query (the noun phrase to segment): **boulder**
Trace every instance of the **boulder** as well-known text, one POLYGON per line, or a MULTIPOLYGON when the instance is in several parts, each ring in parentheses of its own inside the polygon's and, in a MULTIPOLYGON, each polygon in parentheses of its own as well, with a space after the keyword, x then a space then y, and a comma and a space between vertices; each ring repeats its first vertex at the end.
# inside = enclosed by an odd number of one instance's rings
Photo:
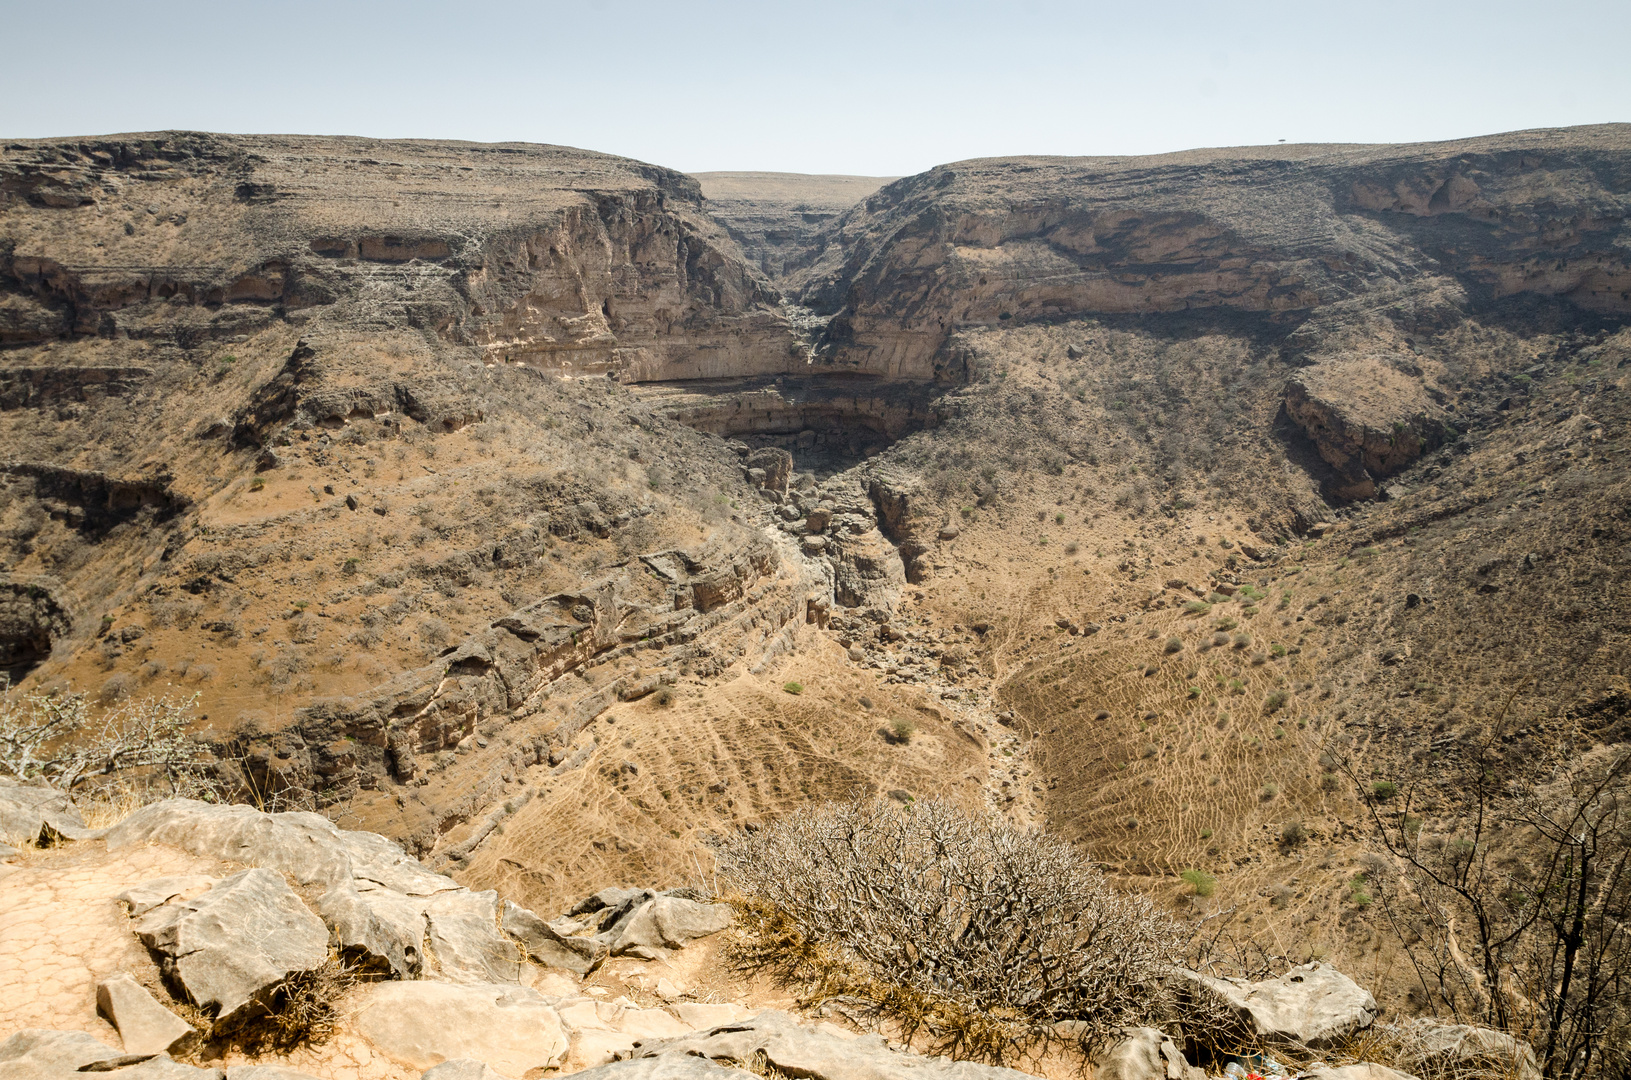
POLYGON ((670 895, 660 895, 641 906, 626 920, 620 923, 611 943, 612 955, 634 954, 637 949, 681 948, 689 941, 722 931, 731 924, 732 913, 728 904, 702 903, 670 895))
POLYGON ((1326 1048, 1367 1027, 1374 1021, 1379 1011, 1372 994, 1327 964, 1316 962, 1294 968, 1277 978, 1255 983, 1240 979, 1215 978, 1181 970, 1176 974, 1204 992, 1209 992, 1238 1014, 1262 1038, 1296 1043, 1310 1048, 1326 1048))
POLYGON ((1205 1080, 1205 1071, 1190 1065, 1170 1038, 1157 1029, 1143 1027, 1128 1029, 1125 1038, 1094 1056, 1093 1080, 1205 1080))
POLYGON ((1444 1023, 1429 1019, 1421 1019, 1410 1024, 1407 1030, 1415 1043, 1414 1053, 1421 1063, 1433 1066, 1422 1071, 1456 1073, 1480 1068, 1519 1080, 1540 1080, 1541 1072, 1532 1045, 1509 1034, 1480 1026, 1444 1023))
POLYGON ((250 807, 177 799, 146 806, 106 832, 109 850, 136 843, 163 843, 195 854, 275 870, 301 885, 323 889, 317 909, 343 949, 360 951, 401 979, 431 975, 462 982, 516 981, 521 970, 512 945, 498 928, 496 892, 476 893, 426 868, 398 845, 377 834, 343 830, 316 813, 267 814, 250 807))
POLYGON ((219 1018, 231 1017, 291 973, 314 969, 328 959, 329 932, 278 873, 257 867, 232 875, 193 900, 176 900, 153 909, 135 921, 133 929, 147 947, 160 954, 166 974, 180 984, 196 1004, 214 1010, 219 1018))
POLYGON ((780 448, 766 447, 752 451, 743 461, 744 468, 750 471, 757 469, 763 470, 764 476, 760 484, 763 488, 785 495, 792 472, 793 460, 789 451, 780 448))
POLYGON ((97 984, 97 1009, 118 1029, 126 1054, 155 1054, 169 1052, 195 1033, 189 1024, 167 1008, 128 974, 121 972, 97 984))
POLYGON ((561 968, 582 976, 594 970, 608 955, 606 942, 592 938, 565 936, 532 912, 506 900, 504 906, 502 929, 520 943, 533 960, 546 966, 561 968))
POLYGON ((429 1069, 421 1074, 421 1080, 508 1080, 483 1062, 467 1058, 462 1058, 444 1062, 429 1069))
POLYGON ((423 1070, 464 1057, 483 1062, 506 1076, 519 1077, 531 1070, 551 1067, 564 1056, 569 1046, 559 1014, 534 990, 507 984, 465 985, 416 981, 380 983, 372 987, 355 1019, 355 1030, 378 1052, 401 1066, 423 1070))
POLYGON ((0 1044, 0 1080, 81 1080, 88 1075, 114 1074, 121 1080, 224 1080, 220 1069, 194 1067, 176 1062, 167 1055, 122 1054, 84 1032, 24 1029, 0 1044))
POLYGON ((125 904, 131 917, 137 917, 173 899, 190 899, 199 895, 216 885, 220 879, 203 875, 181 875, 155 879, 136 885, 120 894, 116 899, 125 904))
MULTIPOLYGON (((747 1064, 762 1060, 764 1065, 788 1076, 819 1080, 1020 1080, 1028 1075, 1011 1069, 892 1051, 876 1033, 851 1038, 831 1031, 802 1027, 788 1014, 769 1009, 743 1021, 673 1039, 636 1044, 634 1057, 703 1058, 747 1064)), ((589 1077, 602 1070, 589 1070, 576 1076, 589 1077)))
POLYGON ((43 784, 26 784, 8 780, 0 780, 0 837, 46 844, 62 839, 73 840, 94 838, 102 833, 87 828, 79 812, 65 793, 43 784))

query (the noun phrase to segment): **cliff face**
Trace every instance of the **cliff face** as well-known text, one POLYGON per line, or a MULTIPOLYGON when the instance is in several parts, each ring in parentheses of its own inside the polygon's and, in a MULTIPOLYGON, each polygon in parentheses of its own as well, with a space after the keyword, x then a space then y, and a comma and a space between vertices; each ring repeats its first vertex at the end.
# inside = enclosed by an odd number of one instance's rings
POLYGON ((779 371, 793 355, 775 292, 743 262, 734 242, 702 212, 696 182, 673 171, 599 154, 556 147, 162 133, 97 139, 11 143, 0 155, 0 343, 20 345, 70 336, 167 340, 183 346, 227 338, 277 319, 429 332, 448 345, 475 346, 485 357, 567 372, 615 372, 628 381, 779 371))
POLYGON ((1015 158, 960 162, 895 182, 847 213, 821 236, 808 268, 784 282, 817 310, 833 314, 823 346, 830 367, 897 378, 955 380, 962 376, 943 346, 958 327, 1014 325, 1086 315, 1156 315, 1203 310, 1246 316, 1288 330, 1309 319, 1385 308, 1409 323, 1433 323, 1523 294, 1561 298, 1586 311, 1616 315, 1630 311, 1631 126, 1607 125, 1401 147, 1281 146, 1122 159, 1015 158))

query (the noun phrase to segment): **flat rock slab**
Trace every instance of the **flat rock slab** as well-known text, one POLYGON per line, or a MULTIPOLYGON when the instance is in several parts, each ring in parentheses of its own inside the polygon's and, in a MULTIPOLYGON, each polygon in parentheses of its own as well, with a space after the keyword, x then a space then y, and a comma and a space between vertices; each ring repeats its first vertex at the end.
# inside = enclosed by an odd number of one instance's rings
POLYGON ((154 879, 128 889, 115 898, 125 905, 131 917, 138 917, 150 910, 174 899, 191 899, 210 889, 219 882, 218 878, 202 875, 181 875, 154 879))
POLYGON ((289 974, 317 968, 328 959, 328 930, 278 873, 257 867, 232 875, 195 899, 172 901, 150 911, 134 922, 133 930, 148 948, 162 955, 164 966, 200 1007, 215 1009, 218 1018, 230 1017, 289 974))
POLYGON ((118 1028, 126 1054, 156 1054, 168 1052, 194 1034, 194 1029, 185 1021, 167 1008, 128 974, 121 972, 97 985, 97 1010, 118 1028))
POLYGON ((457 1059, 442 1063, 427 1070, 421 1076, 421 1080, 509 1080, 483 1062, 470 1059, 457 1059))
POLYGON ((567 1054, 568 1041, 559 1015, 542 996, 529 989, 509 984, 463 985, 418 981, 382 983, 372 987, 354 1022, 354 1029, 379 1053, 402 1066, 424 1070, 448 1061, 466 1058, 483 1062, 506 1076, 519 1077, 531 1070, 551 1067, 567 1054))
POLYGON ((685 1055, 666 1055, 620 1061, 588 1069, 572 1074, 576 1080, 746 1080, 756 1075, 742 1069, 720 1064, 708 1059, 685 1055))
POLYGON ((0 1080, 83 1080, 88 1076, 111 1075, 123 1080, 223 1080, 224 1075, 220 1069, 197 1068, 177 1062, 165 1055, 154 1056, 125 1054, 82 1032, 26 1028, 0 1044, 0 1080), (98 1071, 81 1071, 99 1065, 98 1071))
POLYGON ((799 1025, 789 1014, 768 1009, 746 1020, 675 1039, 637 1044, 636 1057, 692 1056, 749 1065, 761 1054, 766 1064, 787 1075, 815 1080, 1019 1080, 1029 1075, 1012 1069, 890 1051, 881 1036, 870 1034, 852 1038, 799 1025))

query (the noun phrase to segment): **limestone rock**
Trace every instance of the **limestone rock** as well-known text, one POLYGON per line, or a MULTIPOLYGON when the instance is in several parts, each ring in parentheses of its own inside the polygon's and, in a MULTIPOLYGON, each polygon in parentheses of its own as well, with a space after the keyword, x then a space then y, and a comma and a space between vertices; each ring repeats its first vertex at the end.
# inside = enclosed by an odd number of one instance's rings
POLYGON ((1532 1045, 1504 1032, 1474 1025, 1448 1024, 1428 1019, 1420 1019, 1409 1025, 1408 1031, 1416 1043, 1415 1053, 1423 1063, 1430 1063, 1434 1068, 1422 1070, 1429 1072, 1458 1071, 1479 1067, 1520 1080, 1540 1080, 1541 1073, 1532 1045))
POLYGON ((232 875, 195 899, 173 901, 147 912, 132 927, 146 946, 162 955, 165 972, 179 982, 197 1005, 215 1010, 217 1017, 229 1018, 290 973, 315 969, 328 957, 328 932, 277 872, 257 867, 232 875))
POLYGON ((1286 385, 1283 402, 1288 417, 1303 428, 1324 459, 1336 472, 1335 494, 1346 499, 1366 499, 1378 496, 1377 479, 1397 472, 1442 442, 1446 433, 1441 410, 1431 401, 1421 380, 1403 374, 1380 357, 1358 356, 1325 361, 1299 371, 1286 385))
POLYGON ((191 899, 213 887, 220 879, 202 875, 181 875, 150 880, 132 887, 119 895, 116 899, 125 904, 131 917, 139 917, 150 910, 176 898, 191 899))
POLYGON ((482 1061, 506 1076, 519 1077, 530 1070, 551 1067, 565 1055, 568 1045, 560 1016, 539 993, 516 985, 457 985, 425 981, 380 983, 372 987, 355 1020, 355 1030, 377 1051, 402 1066, 424 1070, 447 1061, 466 1058, 482 1061))
POLYGON ((755 1074, 742 1069, 721 1064, 703 1057, 684 1055, 664 1055, 655 1057, 643 1057, 615 1062, 584 1070, 572 1075, 578 1080, 747 1080, 755 1074))
POLYGON ((0 780, 0 836, 20 841, 37 841, 48 843, 56 839, 86 839, 100 834, 86 828, 81 815, 66 794, 43 784, 24 784, 9 780, 0 780))
POLYGON ((194 1028, 168 1009, 127 973, 121 972, 97 984, 97 1009, 118 1029, 126 1054, 156 1054, 170 1051, 194 1034, 194 1028))
POLYGON ((1401 1072, 1380 1064, 1366 1062, 1335 1068, 1322 1065, 1311 1068, 1305 1075, 1312 1080, 1418 1080, 1414 1075, 1401 1072))
POLYGON ((483 1062, 467 1058, 445 1061, 421 1073, 421 1080, 508 1080, 483 1062))
POLYGON ((1213 993, 1234 1010, 1263 1038, 1289 1041, 1313 1048, 1327 1047, 1368 1026, 1376 1019, 1378 1008, 1372 994, 1327 964, 1316 962, 1294 968, 1277 978, 1254 983, 1239 979, 1214 978, 1187 971, 1177 971, 1178 976, 1204 991, 1213 993))
POLYGON ((521 943, 534 961, 547 966, 562 968, 582 976, 594 970, 607 956, 608 948, 605 942, 596 939, 563 935, 532 912, 506 900, 504 905, 503 930, 521 943))
POLYGON ((520 977, 513 947, 498 928, 496 892, 476 893, 424 867, 398 845, 377 834, 343 830, 314 813, 266 814, 248 806, 208 804, 176 798, 142 808, 106 833, 110 851, 134 843, 164 843, 194 854, 276 870, 302 885, 323 888, 317 909, 343 949, 358 949, 388 966, 400 978, 433 975, 464 982, 514 981, 520 977))
POLYGON ((1127 1037, 1095 1056, 1093 1073, 1095 1080, 1205 1080, 1206 1072, 1189 1064, 1176 1044, 1162 1032, 1152 1028, 1128 1028, 1127 1037))
POLYGON ((690 1002, 673 1004, 670 1008, 680 1021, 693 1030, 709 1029, 724 1024, 735 1023, 751 1015, 751 1011, 739 1004, 733 1003, 714 1004, 690 1002))
POLYGON ((114 1074, 121 1080, 224 1080, 220 1069, 194 1067, 176 1062, 167 1055, 122 1054, 84 1032, 26 1028, 0 1044, 0 1080, 81 1080, 88 1075, 114 1074))
POLYGON ((749 1019, 670 1040, 637 1044, 635 1057, 695 1057, 749 1063, 762 1054, 765 1064, 787 1075, 820 1080, 1016 1080, 1028 1075, 1009 1069, 891 1051, 880 1036, 872 1034, 849 1038, 833 1032, 803 1027, 787 1014, 769 1009, 749 1019))
POLYGON ((784 449, 773 447, 765 447, 751 452, 743 461, 743 467, 748 470, 763 469, 764 475, 761 486, 765 489, 785 495, 792 472, 793 462, 792 455, 784 449))
POLYGON ((236 1065, 227 1067, 224 1080, 320 1080, 310 1074, 281 1066, 263 1065, 236 1065))
POLYGON ((732 913, 728 905, 700 903, 679 897, 662 895, 644 904, 619 926, 611 944, 612 955, 626 955, 638 948, 681 948, 689 941, 722 931, 731 924, 732 913))

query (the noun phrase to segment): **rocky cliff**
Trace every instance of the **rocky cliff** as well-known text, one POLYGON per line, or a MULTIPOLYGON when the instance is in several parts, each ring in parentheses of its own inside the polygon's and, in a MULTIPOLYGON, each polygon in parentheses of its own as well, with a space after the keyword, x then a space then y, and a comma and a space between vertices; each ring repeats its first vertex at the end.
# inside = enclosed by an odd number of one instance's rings
POLYGON ((1621 315, 1631 309, 1631 267, 1624 252, 1631 187, 1631 128, 1608 125, 1410 146, 1285 146, 1199 151, 1151 157, 982 159, 945 165, 887 186, 822 232, 808 266, 784 283, 816 310, 833 315, 822 347, 831 367, 894 378, 956 380, 963 377, 945 344, 958 327, 1055 320, 1076 315, 1155 315, 1208 311, 1287 329, 1338 314, 1387 310, 1409 326, 1426 327, 1524 295, 1562 298, 1587 311, 1621 315))

